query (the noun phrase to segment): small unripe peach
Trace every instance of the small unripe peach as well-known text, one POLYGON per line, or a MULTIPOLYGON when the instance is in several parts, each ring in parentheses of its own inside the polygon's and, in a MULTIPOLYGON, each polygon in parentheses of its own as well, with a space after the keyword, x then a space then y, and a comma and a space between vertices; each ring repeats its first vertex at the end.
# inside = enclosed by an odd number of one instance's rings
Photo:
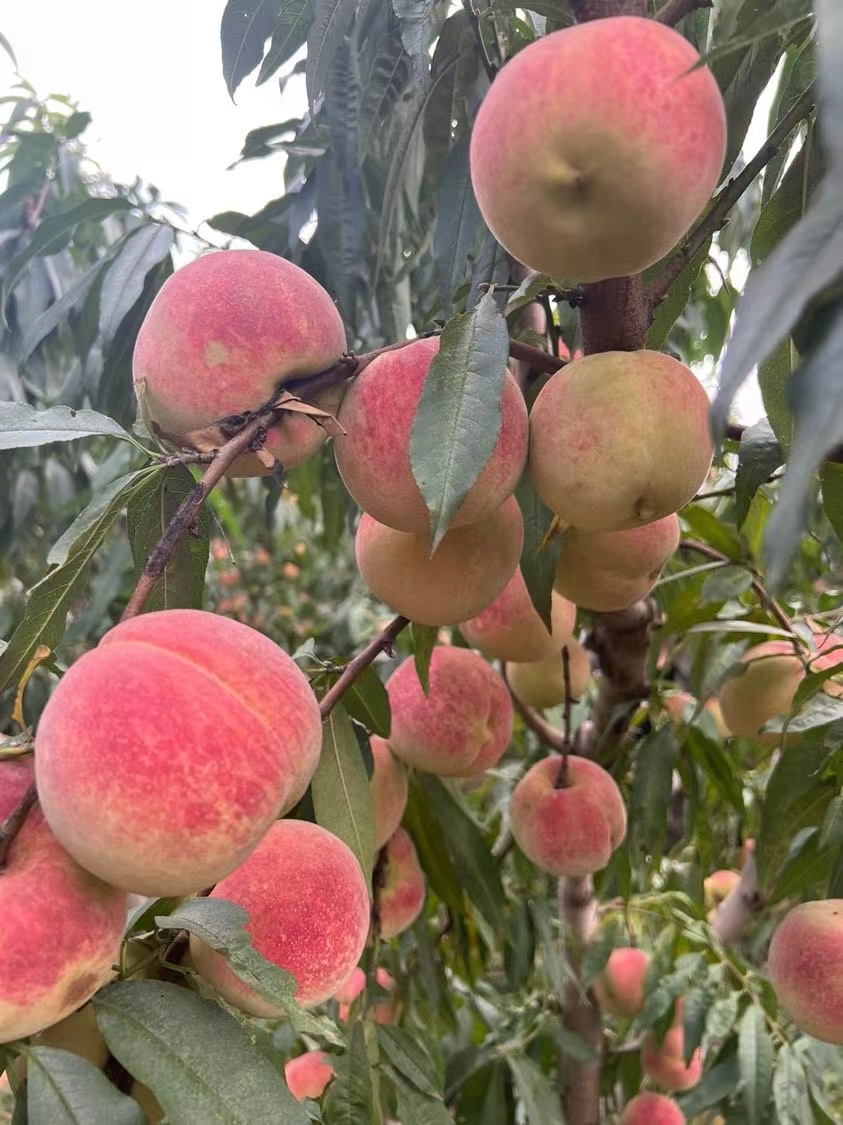
MULTIPOLYGON (((208 449, 224 441, 216 424, 223 419, 257 409, 272 397, 277 388, 297 378, 322 371, 338 361, 347 347, 342 320, 328 292, 295 264, 277 255, 258 250, 227 250, 207 254, 178 269, 161 287, 138 333, 133 360, 134 384, 151 421, 179 444, 208 449)), ((305 413, 284 412, 280 421, 269 430, 265 445, 267 451, 288 469, 315 452, 326 439, 326 430, 305 413)), ((249 475, 267 470, 255 454, 246 454, 235 463, 232 475, 249 475)), ((343 388, 336 386, 316 396, 315 403, 333 415, 339 406, 343 388)))
POLYGON ((696 1048, 689 1063, 685 1063, 684 1054, 683 1000, 677 1000, 674 1021, 660 1044, 653 1031, 648 1031, 642 1039, 641 1060, 644 1073, 670 1092, 688 1091, 699 1082, 703 1069, 701 1049, 696 1048))
POLYGON ((671 1099, 657 1093, 646 1092, 636 1096, 626 1105, 620 1119, 619 1125, 686 1125, 686 1118, 677 1103, 671 1099))
POLYGON ((380 935, 386 939, 396 936, 412 925, 422 911, 426 893, 426 883, 412 839, 404 829, 399 828, 386 846, 386 860, 382 882, 377 899, 378 909, 378 924, 380 935))
POLYGON ((740 874, 732 870, 718 870, 704 880, 704 903, 706 911, 712 911, 722 902, 740 881, 740 874))
POLYGON ((579 876, 593 873, 605 867, 626 834, 626 811, 620 791, 611 775, 596 763, 588 759, 572 755, 568 756, 563 788, 558 788, 563 762, 561 755, 551 755, 535 764, 518 783, 513 792, 510 811, 512 833, 518 846, 541 869, 560 876, 579 876))
MULTIPOLYGON (((402 531, 428 535, 430 516, 410 465, 410 444, 416 410, 432 360, 439 351, 439 338, 425 338, 380 355, 355 378, 343 401, 339 421, 346 432, 333 440, 337 465, 347 489, 363 510, 383 525, 402 531)), ((506 374, 501 401, 501 428, 495 449, 452 520, 451 527, 473 523, 488 516, 514 491, 526 461, 528 421, 525 401, 513 376, 506 374)))
POLYGON ((803 903, 790 911, 776 929, 770 947, 767 968, 773 988, 780 1002, 800 1030, 825 1042, 843 1045, 843 898, 803 903))
POLYGON ((505 752, 511 738, 513 717, 512 704, 504 684, 488 663, 472 651, 451 646, 439 646, 433 649, 429 671, 429 692, 425 695, 412 660, 404 661, 389 678, 386 685, 391 707, 390 748, 403 762, 426 772, 447 776, 469 777, 493 766, 505 752))
POLYGON ((335 1074, 327 1053, 319 1051, 309 1051, 285 1063, 285 1077, 290 1091, 297 1100, 302 1101, 306 1098, 317 1099, 321 1096, 335 1074))
POLYGON ((643 1008, 645 996, 644 992, 647 975, 651 959, 648 953, 638 948, 630 947, 623 947, 613 950, 602 973, 595 982, 595 991, 602 1008, 618 1017, 631 1018, 637 1016, 643 1008))
POLYGON ((428 537, 397 531, 377 522, 364 513, 358 526, 355 542, 355 556, 361 576, 373 594, 396 612, 423 626, 456 624, 477 614, 487 607, 504 588, 518 567, 523 539, 523 521, 516 501, 512 497, 480 522, 450 529, 431 557, 428 537))
POLYGON ((708 395, 691 370, 666 354, 644 350, 632 352, 600 352, 570 364, 552 376, 540 391, 530 415, 529 473, 538 494, 564 523, 585 531, 618 531, 652 523, 675 512, 693 498, 708 472, 712 459, 708 395))
POLYGON ((477 616, 460 624, 460 630, 467 642, 482 653, 486 658, 521 662, 536 661, 552 657, 571 636, 575 625, 576 606, 556 592, 553 593, 551 613, 552 633, 548 630, 534 607, 519 567, 504 589, 492 603, 477 616))
MULTIPOLYGON (((523 663, 506 663, 506 674, 511 690, 523 704, 542 710, 563 704, 565 699, 564 667, 561 653, 557 652, 555 656, 542 661, 523 663)), ((571 697, 576 700, 585 693, 591 680, 592 674, 588 655, 581 645, 573 639, 566 642, 569 658, 569 670, 571 697)))
POLYGON ((397 829, 400 824, 408 798, 408 782, 405 768, 392 752, 387 741, 376 735, 371 735, 370 742, 374 763, 374 770, 370 780, 370 788, 375 839, 373 844, 377 850, 384 845, 397 829))
MULTIPOLYGON (((370 902, 366 881, 358 860, 344 843, 325 829, 304 820, 279 820, 243 864, 215 886, 211 896, 233 901, 250 915, 247 927, 257 951, 270 961, 293 974, 296 979, 296 1001, 307 1008, 328 999, 349 976, 364 947, 370 923, 370 902)), ((231 970, 223 957, 193 935, 190 944, 194 967, 230 1003, 246 1013, 264 1018, 277 1018, 284 1013, 243 984, 231 970)))
POLYGON ((758 737, 766 745, 778 745, 782 736, 775 732, 759 733, 762 726, 776 716, 788 714, 796 691, 805 675, 805 666, 788 641, 769 641, 752 647, 743 654, 740 663, 746 666, 742 674, 731 677, 724 682, 719 695, 719 701, 723 720, 731 734, 752 738, 758 737))

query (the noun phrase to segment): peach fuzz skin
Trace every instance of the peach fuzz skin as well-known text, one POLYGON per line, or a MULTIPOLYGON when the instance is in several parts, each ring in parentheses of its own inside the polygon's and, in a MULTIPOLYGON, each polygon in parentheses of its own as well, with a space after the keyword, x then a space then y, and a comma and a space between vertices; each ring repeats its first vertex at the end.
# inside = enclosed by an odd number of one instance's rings
POLYGON ((530 415, 529 474, 540 497, 565 524, 586 532, 619 531, 655 522, 673 514, 693 498, 709 471, 713 451, 709 428, 709 399, 700 382, 687 367, 664 353, 643 350, 632 352, 601 352, 571 363, 551 377, 539 393, 530 415))
POLYGON ((770 947, 767 968, 771 983, 780 1002, 800 1030, 825 1042, 841 1045, 843 1041, 843 898, 808 902, 797 906, 787 914, 774 933, 770 947))
POLYGON ((593 873, 603 868, 626 836, 626 811, 620 791, 611 775, 596 763, 588 759, 572 755, 568 757, 566 787, 556 788, 563 759, 555 754, 542 759, 529 770, 515 787, 510 807, 511 828, 515 841, 527 857, 541 869, 560 876, 575 877, 593 873))
MULTIPOLYGON (((561 652, 557 652, 553 657, 541 661, 522 663, 506 663, 505 672, 510 688, 522 704, 542 710, 563 704, 565 700, 566 686, 561 652)), ((568 641, 570 691, 572 699, 578 699, 586 692, 592 677, 590 661, 586 650, 575 640, 568 641)))
POLYGON ((65 674, 45 708, 37 732, 36 774, 43 813, 59 840, 83 866, 116 887, 148 895, 178 895, 199 891, 233 871, 250 853, 278 815, 301 799, 322 752, 319 707, 305 676, 286 653, 261 634, 237 622, 200 610, 167 610, 138 616, 113 628, 65 674))
MULTIPOLYGON (((381 524, 402 531, 428 535, 431 519, 410 464, 410 444, 416 410, 431 363, 439 349, 439 338, 419 339, 402 348, 378 356, 350 383, 338 419, 346 434, 336 436, 333 445, 337 466, 348 490, 360 507, 381 524)), ((450 524, 454 527, 475 522, 492 513, 515 489, 526 461, 528 422, 525 401, 513 376, 506 374, 501 401, 501 429, 493 452, 450 524)))
MULTIPOLYGON (((327 291, 296 265, 274 254, 258 250, 225 250, 206 254, 176 271, 165 283, 154 300, 138 334, 133 360, 133 376, 138 396, 154 424, 181 444, 196 444, 187 436, 207 429, 224 418, 256 409, 268 401, 282 383, 322 371, 337 362, 347 348, 343 322, 327 291)), ((300 413, 285 412, 281 421, 269 431, 265 449, 288 469, 315 452, 326 439, 326 431, 312 418, 300 413)), ((251 475, 268 471, 254 454, 239 458, 229 475, 251 475)), ((343 392, 337 386, 317 396, 316 404, 335 414, 343 392)), ((198 445, 219 445, 219 431, 198 445)))
POLYGON ((553 656, 572 635, 575 623, 576 606, 555 591, 552 598, 551 614, 552 634, 547 628, 533 605, 519 566, 504 589, 492 603, 478 615, 460 624, 459 628, 465 640, 487 658, 522 662, 542 660, 553 656))
POLYGON ((645 1092, 634 1097, 626 1106, 620 1118, 619 1125, 686 1125, 686 1117, 676 1102, 669 1098, 657 1093, 645 1092))
POLYGON ((643 1072, 669 1092, 683 1092, 695 1087, 701 1078, 703 1066, 701 1049, 696 1048, 689 1063, 685 1063, 684 1054, 683 1003, 680 999, 676 1004, 674 1020, 660 1044, 652 1030, 644 1034, 641 1047, 641 1060, 643 1072))
POLYGON ((376 735, 370 735, 370 745, 374 762, 374 769, 370 781, 370 788, 375 839, 374 844, 376 849, 383 847, 399 826, 407 803, 408 795, 408 782, 405 768, 392 752, 386 740, 376 735))
POLYGON ((399 828, 387 844, 383 883, 378 900, 378 924, 380 936, 387 939, 397 936, 415 922, 423 909, 426 893, 426 883, 412 839, 404 829, 399 828))
POLYGON ((731 734, 758 739, 767 745, 778 745, 782 737, 781 733, 767 732, 760 735, 760 728, 773 717, 788 714, 798 687, 805 674, 805 666, 789 641, 769 641, 752 647, 743 654, 740 663, 747 666, 742 674, 731 677, 724 682, 718 698, 723 721, 731 734))
POLYGON ((425 696, 412 660, 405 660, 388 679, 386 685, 391 707, 390 747, 395 755, 408 765, 442 776, 469 777, 496 763, 506 750, 512 734, 513 716, 512 703, 505 686, 489 664, 470 650, 440 645, 433 650, 429 672, 429 692, 425 696))
MULTIPOLYGON (((396 1022, 399 1000, 397 983, 385 969, 378 967, 375 972, 375 979, 378 986, 388 994, 388 998, 372 1004, 372 1012, 375 1023, 392 1024, 396 1022)), ((344 1022, 348 1020, 351 1005, 366 987, 366 977, 363 970, 357 966, 348 980, 334 995, 339 1004, 338 1017, 344 1022)))
MULTIPOLYGON (((7 865, 0 875, 0 915, 3 921, 3 937, 0 943, 0 1044, 38 1033, 68 1016, 87 1001, 112 976, 112 967, 118 957, 126 915, 126 896, 83 870, 56 840, 37 804, 29 813, 8 854, 7 865)), ((34 777, 31 759, 0 762, 0 824, 14 810, 34 777)))
POLYGON ((327 1053, 319 1051, 309 1051, 285 1063, 285 1077, 290 1091, 297 1100, 301 1101, 306 1098, 317 1099, 321 1096, 335 1074, 327 1053))
POLYGON ((431 557, 428 537, 397 531, 377 522, 364 512, 358 527, 355 540, 355 558, 363 581, 372 593, 394 611, 421 625, 452 625, 476 615, 488 606, 504 588, 518 567, 523 539, 523 522, 516 500, 512 497, 481 522, 450 529, 431 557))
POLYGON ((472 131, 470 155, 471 175, 476 198, 486 222, 504 248, 530 268, 567 281, 588 282, 637 273, 667 254, 700 214, 719 181, 726 149, 726 113, 717 83, 708 68, 694 68, 700 56, 681 34, 650 19, 623 16, 595 20, 553 33, 527 46, 506 64, 482 102, 472 131))
POLYGON ((645 999, 644 989, 651 958, 646 951, 632 947, 621 947, 613 950, 603 971, 595 983, 595 990, 601 1007, 615 1016, 626 1018, 633 1018, 641 1012, 645 999))
MULTIPOLYGON (((281 820, 276 822, 247 860, 235 872, 217 884, 211 896, 232 901, 247 911, 250 920, 246 928, 258 953, 296 977, 296 1001, 309 1008, 331 997, 350 975, 363 950, 369 930, 370 902, 366 880, 357 858, 343 842, 326 830, 307 821, 281 820)), ((266 1018, 278 1018, 284 1013, 238 980, 222 956, 193 935, 190 944, 194 967, 228 1002, 248 1014, 266 1018)))

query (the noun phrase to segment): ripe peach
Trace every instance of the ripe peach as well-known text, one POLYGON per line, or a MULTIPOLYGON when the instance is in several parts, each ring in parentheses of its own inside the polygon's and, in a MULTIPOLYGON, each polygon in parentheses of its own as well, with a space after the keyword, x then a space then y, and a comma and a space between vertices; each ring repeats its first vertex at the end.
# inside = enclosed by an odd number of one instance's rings
MULTIPOLYGON (((139 331, 132 362, 135 388, 153 423, 179 444, 213 449, 222 439, 216 424, 223 419, 256 409, 271 398, 278 386, 332 366, 347 349, 343 322, 327 291, 296 265, 276 255, 258 250, 232 250, 209 253, 178 269, 161 287, 139 331)), ((264 448, 288 469, 317 451, 326 438, 326 430, 305 413, 284 412, 281 421, 270 430, 264 448)), ((237 459, 232 475, 251 475, 267 471, 257 456, 250 454, 237 459)), ((336 412, 343 393, 339 386, 317 395, 314 402, 330 413, 336 412)))
POLYGON ((732 870, 718 870, 704 880, 704 903, 706 911, 714 911, 740 881, 740 874, 732 870))
POLYGON ((447 776, 468 777, 497 762, 508 746, 512 731, 512 704, 505 686, 489 664, 469 650, 448 646, 439 646, 433 649, 429 672, 429 693, 425 695, 412 660, 404 661, 388 679, 386 685, 392 712, 390 746, 394 754, 404 762, 426 772, 447 776))
POLYGON ((285 1063, 285 1077, 290 1091, 297 1100, 302 1101, 306 1098, 317 1099, 321 1096, 334 1075, 334 1071, 327 1054, 321 1051, 309 1051, 285 1063))
POLYGON ((380 935, 386 939, 396 936, 409 927, 419 916, 423 908, 426 892, 426 883, 412 839, 404 829, 399 828, 386 846, 386 861, 382 885, 378 897, 378 922, 380 935))
POLYGON ((514 789, 510 809, 511 829, 518 847, 541 869, 560 876, 579 876, 593 873, 604 868, 626 835, 626 812, 622 796, 613 778, 598 764, 588 759, 572 755, 568 757, 565 787, 557 788, 563 757, 554 754, 541 760, 530 768, 514 789))
POLYGON ((37 734, 36 773, 43 812, 60 841, 84 867, 117 887, 152 896, 193 893, 230 873, 247 857, 277 816, 301 798, 316 767, 321 749, 321 723, 318 705, 307 680, 289 656, 266 637, 237 622, 204 611, 168 610, 137 616, 116 626, 65 674, 43 712, 37 734))
POLYGON ((46 1046, 69 1051, 78 1056, 86 1059, 99 1069, 104 1068, 109 1056, 109 1050, 99 1030, 94 1011, 94 1005, 89 1003, 58 1022, 46 1028, 33 1037, 32 1046, 46 1046))
MULTIPOLYGON (((0 943, 0 1043, 14 1041, 56 1024, 84 1004, 109 977, 119 952, 126 914, 126 896, 82 869, 53 836, 38 805, 31 810, 9 850, 6 867, 0 872, 0 916, 3 920, 3 937, 0 943)), ((32 760, 0 761, 0 823, 16 808, 33 777, 32 760)))
MULTIPOLYGON (((541 710, 563 704, 565 699, 565 687, 563 663, 560 651, 555 656, 542 661, 522 663, 506 663, 506 674, 511 690, 522 703, 541 710)), ((581 645, 573 639, 568 641, 570 685, 572 698, 576 699, 585 693, 592 677, 591 667, 588 655, 581 645)))
MULTIPOLYGON (((439 338, 424 338, 377 357, 349 386, 338 419, 346 432, 333 440, 336 463, 347 489, 360 506, 377 521, 399 531, 428 535, 431 518, 410 466, 410 443, 416 410, 431 363, 439 349, 439 338)), ((528 422, 525 402, 515 379, 507 373, 501 401, 501 428, 495 449, 451 522, 452 527, 473 523, 492 513, 515 489, 526 461, 528 422)))
POLYGON ((644 1073, 670 1092, 676 1092, 689 1090, 698 1083, 702 1074, 702 1054, 699 1048, 695 1050, 689 1063, 685 1063, 684 1054, 683 1000, 678 1000, 676 1004, 674 1020, 660 1044, 653 1031, 646 1032, 642 1040, 641 1051, 641 1062, 644 1073))
POLYGON ((800 1030, 825 1042, 843 1045, 843 898, 803 903, 790 911, 774 932, 770 947, 767 968, 772 986, 780 1002, 800 1030))
POLYGON ((643 1008, 645 996, 644 989, 651 958, 647 952, 638 948, 630 947, 621 947, 613 950, 602 973, 595 983, 595 989, 601 1008, 619 1017, 630 1018, 637 1016, 643 1008))
POLYGON ((450 529, 431 557, 428 537, 397 531, 377 522, 364 513, 358 526, 355 543, 356 562, 363 580, 374 595, 395 611, 422 625, 450 625, 472 617, 487 607, 504 588, 518 566, 523 539, 523 521, 516 501, 511 498, 480 522, 450 529))
POLYGON ((740 662, 747 666, 744 672, 725 681, 719 693, 719 700, 723 721, 732 734, 751 738, 758 737, 767 745, 778 745, 782 735, 771 732, 759 735, 760 728, 769 720, 778 715, 785 715, 789 712, 797 689, 805 674, 805 667, 789 641, 768 641, 752 647, 743 654, 740 662))
POLYGON ((620 1119, 619 1125, 686 1125, 686 1118, 677 1103, 661 1094, 650 1092, 646 1092, 636 1096, 626 1105, 620 1119))
POLYGON ((374 770, 370 780, 370 787, 375 837, 375 849, 382 848, 400 825, 408 797, 408 785, 406 773, 403 765, 392 752, 387 741, 376 735, 371 735, 370 742, 374 763, 374 770))
POLYGON ((492 603, 478 615, 460 624, 460 630, 467 642, 482 653, 486 658, 524 662, 551 658, 571 636, 575 625, 576 606, 555 591, 552 598, 551 616, 553 632, 549 633, 533 604, 519 566, 504 589, 492 603))
MULTIPOLYGON (((375 1003, 372 1007, 374 1022, 382 1024, 392 1024, 396 1022, 399 1000, 398 984, 385 969, 378 967, 375 972, 375 978, 378 985, 389 994, 388 999, 375 1003)), ((348 981, 333 996, 339 1003, 339 1019, 347 1022, 351 1005, 363 990, 366 984, 366 976, 362 969, 358 967, 353 972, 348 981)))
MULTIPOLYGON (((543 386, 530 415, 529 472, 538 494, 563 522, 583 531, 619 531, 657 522, 690 501, 708 473, 712 458, 708 395, 691 370, 666 354, 645 350, 633 352, 605 352, 587 356, 561 369, 543 386)), ((653 538, 660 554, 675 534, 675 524, 667 524, 653 538)), ((642 545, 633 551, 643 557, 650 552, 642 545)))
POLYGON ((549 34, 518 53, 498 75, 480 107, 471 137, 471 175, 477 202, 490 229, 509 252, 532 269, 571 281, 590 282, 639 272, 666 255, 705 207, 720 177, 726 145, 726 116, 718 85, 708 68, 695 68, 700 56, 685 38, 666 26, 644 18, 618 17, 595 20, 549 34))
MULTIPOLYGON (((281 820, 276 822, 244 863, 215 887, 211 895, 237 903, 250 914, 247 928, 256 949, 266 958, 294 975, 297 983, 296 1001, 308 1008, 327 1000, 348 977, 358 961, 368 934, 370 915, 369 895, 363 871, 351 850, 334 835, 309 821, 281 820)), ((191 953, 196 970, 230 1003, 248 1014, 274 1019, 284 1014, 237 979, 222 956, 195 936, 191 936, 191 953)))

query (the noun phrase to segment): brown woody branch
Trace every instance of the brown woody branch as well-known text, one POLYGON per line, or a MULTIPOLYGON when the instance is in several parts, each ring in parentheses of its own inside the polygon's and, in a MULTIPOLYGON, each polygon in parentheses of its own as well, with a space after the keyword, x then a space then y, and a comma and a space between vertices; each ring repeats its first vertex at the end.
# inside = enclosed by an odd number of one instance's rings
POLYGON ((666 2, 654 17, 656 21, 661 22, 672 27, 677 25, 683 19, 695 11, 713 7, 713 0, 666 0, 666 2))
POLYGON ((398 616, 348 663, 337 680, 325 694, 320 702, 320 711, 323 722, 344 693, 359 677, 381 652, 391 653, 394 642, 397 637, 410 622, 406 617, 398 616))
POLYGON ((560 1052, 560 1075, 562 1082, 562 1102, 566 1121, 574 1125, 600 1125, 600 1096, 602 1025, 601 1014, 592 994, 583 990, 579 982, 583 950, 595 936, 598 920, 598 911, 591 876, 560 879, 558 892, 559 913, 562 924, 563 954, 571 970, 562 999, 566 1028, 576 1033, 594 1052, 594 1061, 585 1061, 560 1052))
MULTIPOLYGON (((762 605, 784 630, 796 637, 792 622, 780 604, 767 590, 757 575, 753 575, 751 587, 758 597, 762 605)), ((682 539, 679 544, 679 550, 692 551, 697 553, 714 561, 718 561, 733 565, 741 565, 726 555, 704 543, 689 539, 682 539)))
POLYGON ((711 923, 712 930, 725 945, 733 944, 750 925, 764 905, 764 897, 758 882, 757 869, 754 855, 749 855, 741 873, 741 878, 717 908, 711 923))
POLYGON ((21 829, 30 811, 34 806, 37 800, 36 784, 32 782, 16 806, 0 825, 0 874, 5 868, 12 843, 21 829))

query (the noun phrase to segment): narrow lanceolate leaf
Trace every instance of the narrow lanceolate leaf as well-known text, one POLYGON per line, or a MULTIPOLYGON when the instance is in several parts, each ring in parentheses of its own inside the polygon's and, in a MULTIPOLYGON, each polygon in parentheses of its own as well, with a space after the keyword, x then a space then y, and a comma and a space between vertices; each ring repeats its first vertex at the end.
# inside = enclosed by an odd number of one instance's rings
POLYGON ((131 233, 105 275, 100 295, 100 335, 106 344, 112 339, 124 318, 141 296, 147 273, 169 253, 173 245, 174 235, 172 228, 156 223, 148 223, 131 233))
POLYGON ((630 821, 633 828, 635 841, 642 850, 655 856, 661 855, 667 831, 667 815, 672 789, 672 775, 678 752, 675 730, 668 724, 639 744, 634 772, 630 805, 630 821))
POLYGON ((507 1052, 506 1060, 511 1072, 515 1089, 523 1106, 528 1125, 564 1125, 559 1104, 559 1098, 550 1080, 529 1057, 522 1052, 507 1052))
POLYGON ((813 7, 817 17, 819 32, 817 38, 818 68, 822 106, 822 122, 824 144, 828 147, 832 160, 838 167, 838 176, 843 159, 843 77, 839 64, 843 46, 843 8, 837 0, 814 0, 813 7))
POLYGON ((417 82, 423 87, 427 84, 430 64, 427 52, 431 23, 431 15, 434 5, 434 0, 392 0, 392 6, 401 23, 401 35, 404 46, 412 61, 417 82))
POLYGON ((812 1114, 805 1071, 793 1048, 785 1044, 778 1053, 773 1084, 773 1093, 778 1121, 778 1125, 812 1125, 814 1119, 812 1114))
POLYGON ((280 0, 280 9, 277 14, 270 44, 263 61, 255 84, 260 85, 270 77, 304 45, 313 16, 313 0, 280 0))
POLYGON ((769 1117, 767 1108, 769 1103, 773 1070, 773 1049, 765 1018, 760 1008, 754 1002, 745 1012, 738 1027, 738 1053, 740 1069, 742 1097, 747 1116, 747 1125, 762 1125, 769 1117))
POLYGON ((55 406, 41 411, 24 402, 0 402, 0 450, 40 446, 54 442, 67 441, 93 436, 111 436, 134 442, 130 434, 112 418, 92 410, 74 410, 65 406, 55 406))
POLYGON ((735 483, 736 522, 740 528, 747 517, 751 502, 757 490, 782 463, 783 459, 781 448, 769 422, 765 419, 746 429, 742 435, 738 454, 739 460, 735 483))
POLYGON ((257 67, 263 58, 266 41, 274 31, 279 7, 279 0, 229 0, 222 16, 220 33, 223 73, 229 93, 232 98, 240 82, 257 67))
POLYGON ((452 519, 493 452, 501 429, 501 399, 507 368, 509 339, 505 322, 490 295, 486 294, 472 313, 458 315, 447 324, 442 334, 439 351, 432 362, 424 384, 413 424, 410 445, 411 468, 431 515, 431 546, 434 551, 444 536, 452 519))
POLYGON ((441 1099, 441 1093, 437 1080, 436 1069, 421 1039, 417 1035, 398 1026, 382 1025, 378 1027, 378 1039, 382 1053, 402 1076, 422 1094, 441 1099))
POLYGON ((312 108, 324 91, 326 82, 336 51, 351 26, 357 6, 356 0, 315 0, 313 20, 310 27, 307 40, 306 85, 309 104, 312 108))
POLYGON ((97 279, 101 270, 108 268, 108 259, 98 261, 59 298, 34 320, 26 331, 19 356, 19 362, 24 363, 38 346, 65 318, 77 305, 83 301, 97 279))
POLYGON ((362 1023, 358 1022, 353 1025, 348 1051, 334 1062, 335 1076, 329 1087, 325 1103, 324 1116, 327 1125, 354 1125, 365 1122, 376 1122, 379 1118, 375 1108, 375 1093, 372 1080, 373 1069, 368 1058, 362 1023))
POLYGON ((27 1068, 26 1117, 28 1125, 145 1125, 147 1119, 138 1103, 118 1090, 93 1063, 67 1050, 41 1046, 26 1051, 27 1068))
POLYGON ((533 605, 550 631, 551 625, 552 591, 556 565, 562 542, 560 536, 550 534, 556 516, 538 497, 529 475, 525 472, 516 490, 515 495, 520 508, 524 526, 524 538, 520 566, 533 605))
POLYGON ((331 712, 323 725, 323 743, 320 761, 311 783, 314 810, 317 822, 345 842, 358 858, 368 880, 371 875, 374 852, 374 831, 370 788, 361 752, 350 720, 342 705, 337 705, 331 712))
MULTIPOLYGON (((164 534, 177 509, 197 484, 187 468, 182 465, 169 467, 149 479, 148 485, 133 496, 128 504, 127 515, 128 532, 135 566, 135 575, 139 576, 147 559, 164 534)), ((143 612, 175 608, 202 608, 205 576, 209 552, 209 523, 207 507, 203 505, 194 526, 175 548, 161 577, 151 591, 143 612)))
POLYGON ((349 714, 360 722, 371 732, 385 738, 389 737, 391 722, 389 698, 384 684, 372 668, 367 668, 349 688, 342 699, 349 714))
POLYGON ((17 682, 38 646, 43 645, 54 651, 64 635, 68 604, 76 592, 92 558, 133 493, 145 485, 150 473, 158 470, 145 469, 118 479, 94 499, 55 546, 50 556, 61 560, 31 591, 22 620, 0 656, 0 693, 17 682))
POLYGON ((432 654, 438 637, 439 629, 434 626, 425 626, 412 623, 411 628, 414 662, 416 671, 420 684, 425 695, 429 694, 429 671, 432 654))
POLYGON ((395 1083, 398 1112, 403 1125, 452 1125, 453 1119, 442 1101, 421 1092, 411 1084, 400 1080, 395 1083))
POLYGON ((187 1125, 306 1125, 308 1118, 271 1062, 253 1048, 237 1021, 216 1004, 178 986, 158 981, 145 980, 114 983, 98 993, 94 1002, 97 1021, 109 1050, 133 1076, 151 1088, 169 1120, 187 1125))
POLYGON ((418 782, 422 774, 416 773, 410 784, 408 801, 403 820, 412 837, 418 852, 421 865, 434 891, 455 915, 462 916, 466 907, 462 880, 455 868, 436 821, 430 815, 426 794, 418 782))
POLYGON ((471 266, 471 257, 484 225, 474 194, 469 171, 469 137, 459 139, 448 155, 437 194, 437 214, 433 244, 435 273, 446 317, 454 310, 456 291, 466 282, 471 266))

